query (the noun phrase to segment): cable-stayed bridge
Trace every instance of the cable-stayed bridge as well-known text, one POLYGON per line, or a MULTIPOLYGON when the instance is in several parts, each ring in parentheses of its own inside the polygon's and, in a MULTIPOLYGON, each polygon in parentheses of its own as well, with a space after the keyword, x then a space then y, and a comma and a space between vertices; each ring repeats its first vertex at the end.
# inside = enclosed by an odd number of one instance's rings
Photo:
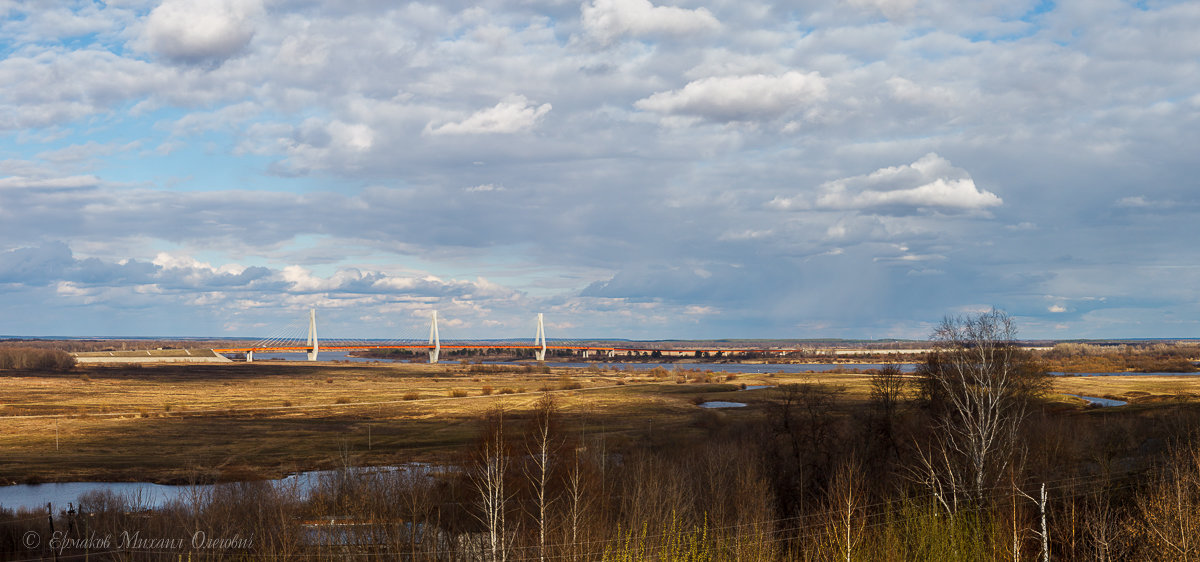
POLYGON ((215 353, 226 354, 239 353, 244 355, 247 361, 254 361, 254 354, 269 352, 306 353, 309 361, 316 361, 321 351, 360 351, 380 349, 408 350, 418 352, 427 352, 430 363, 438 363, 442 350, 514 350, 532 353, 535 359, 544 361, 548 351, 566 351, 586 357, 596 354, 610 357, 654 354, 678 356, 688 355, 737 354, 781 355, 799 351, 790 348, 752 347, 679 347, 651 342, 611 343, 591 340, 546 339, 543 313, 537 313, 535 335, 531 338, 497 339, 485 340, 441 339, 436 310, 432 313, 428 338, 412 336, 389 340, 350 339, 331 337, 318 337, 316 309, 311 309, 305 321, 289 325, 270 336, 245 347, 233 347, 214 349, 215 353))

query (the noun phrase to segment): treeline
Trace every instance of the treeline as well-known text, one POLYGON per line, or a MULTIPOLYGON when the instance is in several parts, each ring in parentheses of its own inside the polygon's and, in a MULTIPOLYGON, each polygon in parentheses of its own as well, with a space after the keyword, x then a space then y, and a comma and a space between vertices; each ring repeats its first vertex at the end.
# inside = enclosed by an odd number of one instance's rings
POLYGON ((1121 345, 1104 345, 1073 343, 1059 343, 1050 350, 1043 352, 1042 357, 1050 370, 1061 372, 1160 372, 1183 373, 1200 371, 1196 364, 1200 359, 1200 345, 1171 344, 1121 345))
POLYGON ((0 347, 0 369, 10 370, 65 371, 72 369, 75 365, 75 358, 68 353, 57 349, 22 347, 0 347))

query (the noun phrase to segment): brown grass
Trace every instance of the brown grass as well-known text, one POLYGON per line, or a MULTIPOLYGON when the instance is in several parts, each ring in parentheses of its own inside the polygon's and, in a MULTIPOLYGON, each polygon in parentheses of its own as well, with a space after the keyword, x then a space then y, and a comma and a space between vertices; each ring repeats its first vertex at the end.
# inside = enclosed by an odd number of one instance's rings
MULTIPOLYGON (((196 366, 150 365, 136 369, 83 367, 69 373, 6 372, 0 375, 0 417, 0 434, 5 453, 0 458, 0 481, 141 479, 183 482, 199 470, 214 477, 235 470, 273 477, 288 471, 331 467, 343 446, 362 454, 364 464, 435 458, 476 438, 475 419, 497 404, 518 413, 531 407, 538 395, 525 389, 560 390, 565 372, 488 374, 505 385, 491 395, 481 395, 466 366, 413 364, 275 364, 265 363, 196 366), (367 451, 367 423, 372 426, 372 448, 367 451), (56 420, 59 427, 60 451, 54 448, 56 420), (91 380, 87 385, 78 381, 82 368, 91 380)), ((672 384, 673 379, 631 378, 616 372, 602 376, 567 379, 580 390, 560 394, 562 408, 580 426, 635 440, 650 418, 656 428, 696 432, 694 396, 747 402, 752 406, 725 414, 732 417, 761 415, 763 401, 773 396, 770 388, 721 397, 742 384, 783 384, 813 379, 846 387, 844 398, 848 407, 864 404, 869 392, 869 374, 741 375, 735 383, 672 384)), ((1197 399, 1200 377, 1063 377, 1055 380, 1055 391, 1128 400, 1135 405, 1197 399)), ((1062 398, 1061 407, 1084 409, 1072 399, 1062 398)))

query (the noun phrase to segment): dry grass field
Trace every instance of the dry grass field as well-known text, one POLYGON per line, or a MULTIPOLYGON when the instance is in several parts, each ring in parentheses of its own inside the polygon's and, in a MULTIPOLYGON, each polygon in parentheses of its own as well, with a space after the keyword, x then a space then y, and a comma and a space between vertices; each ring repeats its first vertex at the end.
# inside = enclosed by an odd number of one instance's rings
MULTIPOLYGON (((518 419, 545 391, 555 392, 570 421, 581 430, 652 439, 655 433, 687 429, 703 411, 692 403, 695 396, 733 393, 740 383, 773 384, 768 377, 747 376, 729 380, 697 370, 688 378, 664 371, 547 370, 531 368, 454 365, 291 363, 259 363, 251 364, 196 365, 150 365, 138 367, 80 367, 68 373, 7 373, 0 376, 0 440, 6 453, 0 460, 0 481, 143 480, 178 482, 274 477, 290 471, 329 467, 338 463, 383 464, 435 458, 476 439, 479 419, 486 410, 500 406, 518 419)), ((738 392, 743 402, 762 398, 763 391, 738 392)))
MULTIPOLYGON (((362 465, 441 459, 462 450, 477 437, 483 412, 501 406, 515 421, 526 415, 543 392, 554 391, 571 430, 609 435, 614 440, 671 440, 684 432, 701 433, 724 420, 761 415, 773 390, 740 391, 741 385, 776 385, 813 380, 843 389, 843 405, 852 409, 866 402, 870 387, 868 374, 726 375, 715 365, 680 372, 638 369, 635 364, 624 370, 574 369, 446 364, 256 363, 80 367, 65 373, 0 373, 0 482, 96 480, 205 481, 278 477, 287 472, 351 464, 362 465), (698 408, 695 403, 705 399, 745 402, 751 407, 716 411, 698 408)), ((1184 375, 1056 378, 1056 392, 1128 400, 1133 408, 1194 400, 1200 393, 1200 379, 1184 375)), ((1082 400, 1058 395, 1053 400, 1064 408, 1086 409, 1082 400)))

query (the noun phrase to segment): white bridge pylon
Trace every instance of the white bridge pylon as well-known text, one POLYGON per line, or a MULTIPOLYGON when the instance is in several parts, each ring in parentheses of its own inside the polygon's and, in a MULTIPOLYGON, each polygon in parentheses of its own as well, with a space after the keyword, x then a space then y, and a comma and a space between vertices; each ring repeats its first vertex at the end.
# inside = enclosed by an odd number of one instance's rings
MULTIPOLYGON (((247 348, 231 348, 217 351, 244 353, 246 362, 253 362, 255 352, 276 351, 286 353, 306 352, 308 361, 317 361, 320 349, 317 326, 316 309, 312 308, 307 316, 307 338, 303 324, 297 323, 284 328, 281 332, 259 341, 247 348)), ((537 361, 544 361, 548 347, 545 334, 544 315, 538 312, 533 344, 493 340, 465 341, 451 340, 447 349, 485 348, 488 341, 496 342, 496 347, 533 351, 537 361)), ((376 344, 370 341, 356 340, 347 341, 326 339, 326 348, 336 350, 382 348, 404 348, 416 351, 424 347, 418 338, 398 340, 376 344)), ((435 309, 431 314, 428 342, 429 363, 439 363, 442 348, 438 323, 438 314, 435 309)))
MULTIPOLYGON (((438 363, 440 358, 440 353, 441 349, 437 310, 432 312, 428 343, 429 345, 429 363, 438 363)), ((538 313, 537 318, 537 324, 534 342, 534 352, 536 360, 540 361, 544 361, 548 347, 546 342, 544 326, 544 317, 543 313, 538 313)))
POLYGON ((429 343, 431 347, 429 351, 429 364, 438 363, 441 350, 437 319, 437 312, 436 310, 432 312, 432 317, 430 329, 429 343))
POLYGON ((537 325, 534 346, 541 346, 540 350, 536 350, 535 353, 536 360, 544 362, 547 348, 545 338, 543 315, 543 313, 538 313, 537 318, 537 325))
POLYGON ((319 349, 317 335, 315 308, 310 309, 308 335, 307 346, 308 344, 307 356, 309 361, 316 361, 317 359, 319 349))

